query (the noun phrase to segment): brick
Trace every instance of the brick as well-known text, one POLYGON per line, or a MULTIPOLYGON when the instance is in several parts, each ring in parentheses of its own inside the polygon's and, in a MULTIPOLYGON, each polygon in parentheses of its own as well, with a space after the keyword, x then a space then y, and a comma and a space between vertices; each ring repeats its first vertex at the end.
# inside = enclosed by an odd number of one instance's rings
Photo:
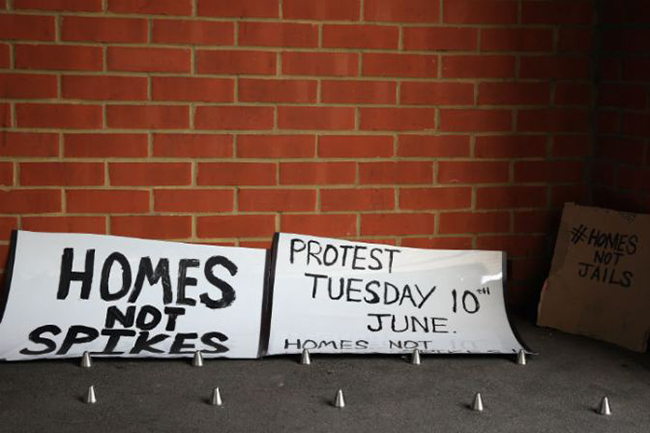
POLYGON ((64 104, 15 104, 17 123, 19 127, 67 129, 102 129, 102 107, 98 105, 64 104))
POLYGON ((365 0, 364 6, 364 20, 369 21, 410 22, 435 23, 439 22, 439 0, 409 0, 407 5, 399 0, 365 0))
POLYGON ((368 162, 359 164, 359 180, 360 184, 431 184, 433 179, 433 164, 429 161, 402 161, 394 162, 368 162))
POLYGON ((273 128, 274 115, 272 107, 248 106, 201 106, 196 108, 195 115, 195 129, 232 130, 268 130, 273 128))
POLYGON ((5 44, 0 44, 0 68, 9 68, 10 64, 10 52, 9 45, 5 44))
POLYGON ((521 257, 543 255, 546 253, 547 243, 547 236, 515 235, 508 236, 477 236, 477 248, 485 250, 507 251, 509 257, 521 257))
POLYGON ((314 24, 290 23, 260 22, 241 22, 239 26, 238 45, 243 46, 285 47, 296 47, 305 48, 318 46, 318 26, 314 24))
POLYGON ((624 170, 619 170, 617 186, 618 188, 638 190, 641 191, 650 191, 650 169, 644 168, 629 167, 624 170))
POLYGON ((234 35, 234 23, 230 22, 223 22, 201 21, 193 19, 182 20, 157 19, 153 21, 152 36, 152 42, 156 43, 175 44, 218 45, 233 45, 235 40, 234 35))
POLYGON ((330 0, 326 2, 308 2, 301 0, 283 0, 283 19, 297 19, 337 21, 358 21, 360 16, 360 0, 330 0))
POLYGON ((42 190, 36 189, 16 189, 12 190, 0 190, 0 213, 5 214, 21 214, 44 213, 55 213, 62 211, 61 195, 61 191, 57 189, 46 189, 42 190))
POLYGON ((471 187, 437 187, 435 188, 401 188, 399 196, 399 205, 400 209, 409 210, 423 210, 456 209, 471 208, 472 192, 471 187))
POLYGON ((114 186, 158 186, 189 185, 191 182, 191 163, 125 163, 109 163, 109 168, 110 184, 114 186))
POLYGON ((136 213, 148 213, 150 209, 149 191, 141 190, 123 190, 111 188, 112 189, 96 189, 70 190, 66 191, 66 208, 67 212, 78 213, 103 214, 136 213))
POLYGON ((435 129, 436 125, 436 110, 432 108, 360 108, 360 130, 367 130, 415 131, 431 129, 435 129))
POLYGON ((586 131, 589 127, 589 117, 587 109, 531 109, 529 110, 522 110, 518 111, 517 126, 518 131, 562 132, 574 132, 586 131))
POLYGON ((472 249, 472 237, 453 237, 445 236, 447 237, 424 238, 420 237, 414 238, 403 238, 400 246, 418 248, 443 249, 472 249))
POLYGON ((470 155, 470 144, 468 136, 452 135, 440 136, 418 135, 400 135, 398 141, 398 148, 397 155, 401 157, 424 157, 428 158, 451 157, 466 157, 470 155))
POLYGON ((197 9, 198 14, 204 16, 239 18, 279 18, 279 5, 278 0, 240 0, 235 2, 229 1, 198 0, 197 9))
POLYGON ((143 43, 147 42, 148 36, 148 25, 146 20, 142 19, 90 17, 70 16, 64 16, 62 22, 61 37, 63 41, 94 42, 133 43, 143 43))
POLYGON ((440 109, 440 130, 445 131, 462 131, 473 132, 480 131, 485 132, 508 131, 512 130, 512 113, 508 110, 490 110, 468 109, 440 109))
POLYGON ((468 161, 440 161, 438 164, 438 182, 443 183, 503 183, 508 182, 509 178, 510 162, 504 162, 468 161))
POLYGON ((154 210, 157 212, 186 212, 198 213, 221 212, 231 212, 234 208, 234 191, 231 189, 156 189, 154 192, 154 210))
POLYGON ((363 62, 363 75, 368 76, 397 77, 409 77, 436 78, 438 75, 438 56, 432 55, 403 54, 373 53, 364 53, 363 62))
POLYGON ((102 48, 98 46, 51 45, 15 45, 15 68, 20 69, 70 70, 98 71, 102 70, 103 65, 102 54, 102 48))
POLYGON ((139 238, 164 239, 182 239, 189 238, 192 234, 192 218, 189 216, 111 216, 111 234, 113 235, 134 237, 139 238))
POLYGON ((277 185, 276 175, 277 169, 274 163, 219 162, 221 163, 199 163, 198 170, 197 185, 219 185, 250 186, 277 185))
POLYGON ((589 136, 585 134, 586 135, 557 135, 553 137, 552 155, 556 157, 586 157, 591 154, 591 140, 589 136))
POLYGON ((55 26, 54 17, 48 16, 8 14, 0 14, 0 39, 7 40, 23 40, 46 41, 53 41, 55 37, 55 26))
POLYGON ((351 189, 321 189, 320 194, 321 210, 324 212, 349 211, 368 211, 391 210, 395 208, 395 194, 393 188, 373 188, 351 189))
POLYGON ((514 231, 517 233, 546 233, 553 232, 559 223, 559 215, 557 212, 549 211, 522 211, 514 212, 514 231))
POLYGON ((544 56, 536 56, 532 57, 524 56, 520 58, 520 65, 519 78, 550 79, 577 79, 581 78, 585 79, 589 78, 589 65, 587 57, 577 56, 564 56, 560 57, 544 56))
POLYGON ((231 135, 215 134, 153 134, 153 156, 167 158, 229 158, 233 156, 233 139, 231 135))
POLYGON ((146 134, 113 134, 90 133, 86 134, 64 134, 64 156, 76 158, 105 158, 114 157, 135 158, 148 156, 148 139, 146 134))
POLYGON ((352 162, 286 162, 280 164, 280 184, 285 185, 294 185, 351 184, 355 183, 356 177, 356 164, 352 162))
POLYGON ((54 162, 20 163, 20 184, 23 186, 95 186, 104 184, 104 163, 54 162))
POLYGON ((315 156, 315 137, 312 135, 239 135, 237 139, 237 157, 242 158, 268 158, 272 159, 281 158, 311 158, 315 156))
POLYGON ((405 50, 455 51, 473 51, 477 49, 478 31, 472 28, 444 27, 407 27, 403 28, 403 46, 405 50))
POLYGON ((192 0, 158 0, 154 1, 146 0, 108 0, 108 11, 112 12, 123 13, 151 14, 170 15, 192 15, 192 0))
POLYGON ((357 25, 327 25, 323 25, 322 46, 326 48, 349 48, 372 49, 397 49, 399 40, 399 28, 395 26, 357 25))
POLYGON ((475 152, 476 157, 481 158, 502 158, 506 159, 515 158, 540 157, 546 156, 546 150, 547 136, 523 135, 515 136, 509 135, 507 136, 482 136, 476 137, 475 152))
POLYGON ((363 214, 361 217, 361 235, 365 236, 384 235, 404 235, 433 234, 435 231, 435 218, 433 214, 425 213, 387 213, 383 214, 363 214))
POLYGON ((629 80, 645 81, 647 77, 650 72, 650 58, 646 58, 638 56, 631 58, 624 58, 622 61, 622 73, 624 79, 629 80))
POLYGON ((110 105, 106 107, 106 115, 108 128, 138 129, 183 129, 189 127, 189 108, 186 106, 181 106, 147 105, 143 106, 131 105, 110 105))
POLYGON ((7 127, 11 125, 11 114, 10 105, 8 104, 0 104, 0 127, 7 127))
POLYGON ((62 75, 62 94, 63 98, 73 99, 96 100, 146 100, 148 97, 148 81, 146 77, 119 76, 102 75, 104 76, 90 75, 62 75))
POLYGON ((308 52, 284 52, 282 55, 282 74, 287 75, 331 76, 356 76, 359 72, 359 55, 355 53, 308 52))
POLYGON ((105 217, 95 216, 52 216, 48 217, 22 217, 22 229, 31 231, 46 232, 77 233, 106 234, 106 222, 105 217))
POLYGON ((562 208, 566 202, 570 202, 588 205, 589 203, 589 194, 590 188, 584 184, 577 184, 573 185, 556 185, 551 187, 551 206, 562 208))
POLYGON ((622 124, 621 128, 624 134, 633 136, 646 138, 646 137, 650 136, 650 115, 645 113, 623 113, 622 124))
POLYGON ((262 75, 276 75, 276 56, 275 52, 259 51, 247 51, 225 50, 221 51, 211 50, 199 50, 196 54, 196 69, 199 74, 239 74, 262 75))
POLYGON ((102 12, 102 0, 14 0, 13 5, 14 9, 39 10, 44 10, 74 12, 102 12))
POLYGON ((339 80, 323 80, 321 83, 321 99, 323 103, 371 104, 394 104, 396 101, 396 93, 397 83, 389 81, 359 81, 355 80, 351 81, 339 80))
POLYGON ((445 23, 458 24, 513 24, 517 23, 517 1, 497 1, 475 0, 444 0, 444 11, 443 20, 445 23))
POLYGON ((521 51, 525 52, 532 51, 538 51, 540 52, 553 50, 553 29, 510 28, 495 28, 491 29, 483 29, 481 35, 481 51, 521 51))
POLYGON ((238 211, 278 212, 289 212, 314 211, 316 206, 316 189, 238 189, 238 211))
POLYGON ((56 98, 58 93, 57 88, 57 77, 54 75, 28 74, 4 73, 0 73, 0 98, 19 99, 37 99, 56 98))
POLYGON ((554 99, 556 105, 589 105, 591 102, 591 93, 592 91, 590 83, 578 83, 571 82, 567 83, 556 83, 554 99))
POLYGON ((474 84, 469 83, 433 82, 403 82, 401 86, 400 97, 400 103, 408 105, 473 105, 474 97, 474 84))
POLYGON ((620 132, 620 118, 619 111, 611 111, 599 110, 596 115, 596 122, 598 130, 600 134, 611 134, 620 132))
POLYGON ((351 130, 355 128, 356 113, 354 107, 313 107, 291 106, 282 106, 278 108, 278 126, 280 129, 301 130, 351 130))
POLYGON ((639 140, 638 141, 616 137, 607 138, 603 137, 598 140, 596 155, 601 160, 620 162, 633 165, 638 165, 642 164, 645 147, 643 141, 639 140))
POLYGON ((279 102, 302 103, 315 103, 318 83, 316 80, 279 80, 244 78, 240 78, 238 84, 239 95, 238 100, 242 102, 279 102))
POLYGON ((546 183, 555 182, 579 182, 583 181, 584 165, 583 161, 517 161, 514 166, 514 178, 515 182, 542 182, 546 183))
POLYGON ((145 48, 135 47, 108 47, 107 52, 107 65, 109 70, 127 71, 134 72, 190 72, 191 58, 191 51, 188 49, 164 48, 153 48, 149 47, 145 48))
POLYGON ((514 83, 481 83, 479 86, 479 94, 478 103, 481 105, 547 105, 550 100, 550 87, 548 83, 524 83, 520 82, 514 83))
POLYGON ((391 157, 393 154, 393 137, 389 136, 376 136, 334 135, 329 136, 321 135, 318 142, 318 151, 319 157, 328 158, 362 158, 391 157))
POLYGON ((506 212, 483 212, 479 213, 459 212, 440 213, 440 220, 439 233, 444 234, 497 233, 503 233, 510 231, 510 215, 506 212))
POLYGON ((214 238, 271 237, 275 232, 275 215, 229 215, 227 216, 201 216, 197 217, 197 234, 199 238, 214 238))
POLYGON ((590 1, 582 1, 576 0, 571 2, 541 1, 530 1, 522 3, 522 23, 527 24, 592 24, 594 20, 594 12, 590 1))
POLYGON ((13 180, 14 176, 14 170, 12 162, 0 162, 0 185, 5 186, 13 186, 14 182, 13 180))
POLYGON ((153 100, 169 101, 190 101, 213 102, 234 102, 234 79, 216 78, 180 77, 152 77, 152 96, 153 100))
POLYGON ((442 78, 507 78, 514 77, 515 67, 515 58, 511 56, 473 55, 446 55, 442 57, 442 78))
POLYGON ((578 51, 587 52, 591 51, 593 44, 593 32, 591 28, 579 28, 563 26, 559 28, 559 33, 557 45, 558 52, 574 52, 578 51))
POLYGON ((356 224, 357 220, 356 215, 346 214, 327 215, 299 214, 281 215, 281 232, 308 234, 309 235, 331 237, 345 237, 356 236, 357 232, 356 224))
POLYGON ((645 86, 640 84, 612 83, 604 83, 599 85, 598 90, 598 102, 600 106, 607 107, 617 107, 642 110, 646 108, 647 102, 647 97, 645 91, 645 86))
POLYGON ((58 134, 54 133, 38 133, 1 131, 0 134, 0 156, 7 157, 57 157, 59 154, 59 141, 58 134))
MULTIPOLYGON (((12 231, 18 229, 18 217, 0 217, 0 239, 7 241, 11 240, 12 231)), ((24 224, 24 218, 23 220, 23 226, 24 224)))
POLYGON ((502 186, 498 187, 481 187, 477 189, 476 209, 495 209, 518 208, 541 208, 546 207, 547 201, 547 186, 502 186))

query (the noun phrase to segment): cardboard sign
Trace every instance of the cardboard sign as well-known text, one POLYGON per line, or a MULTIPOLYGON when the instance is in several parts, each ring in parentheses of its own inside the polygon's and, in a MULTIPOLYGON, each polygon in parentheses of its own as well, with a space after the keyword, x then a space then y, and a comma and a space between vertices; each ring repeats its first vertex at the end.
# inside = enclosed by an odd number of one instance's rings
POLYGON ((0 358, 8 360, 78 357, 86 350, 97 356, 139 357, 188 357, 199 349, 205 357, 258 358, 266 250, 196 245, 98 235, 39 233, 19 231, 13 245, 14 251, 10 265, 0 324, 0 358))
POLYGON ((504 301, 504 256, 502 252, 435 250, 414 249, 282 233, 276 237, 272 291, 273 296, 268 354, 298 353, 304 349, 319 353, 405 353, 417 348, 424 353, 515 353, 525 348, 515 336, 508 322, 504 301))
POLYGON ((650 215, 640 215, 567 204, 564 209, 547 286, 541 296, 538 319, 538 324, 577 334, 598 338, 640 352, 645 352, 650 334, 650 317, 648 310, 650 301, 650 215))

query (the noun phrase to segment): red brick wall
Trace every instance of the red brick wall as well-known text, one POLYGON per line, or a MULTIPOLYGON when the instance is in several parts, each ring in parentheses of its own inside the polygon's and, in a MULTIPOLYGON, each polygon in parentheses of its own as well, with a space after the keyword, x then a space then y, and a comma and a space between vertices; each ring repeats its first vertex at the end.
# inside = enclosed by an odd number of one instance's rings
POLYGON ((628 211, 650 213, 650 2, 643 0, 616 1, 608 0, 603 2, 598 36, 599 74, 598 78, 597 143, 596 161, 594 165, 594 200, 596 204, 628 211))
POLYGON ((591 1, 481 0, 0 0, 0 263, 7 254, 10 229, 86 232, 248 246, 268 246, 273 232, 281 230, 421 247, 506 249, 512 259, 510 301, 517 306, 532 305, 548 264, 553 222, 564 201, 585 199, 590 127, 593 8, 591 1))

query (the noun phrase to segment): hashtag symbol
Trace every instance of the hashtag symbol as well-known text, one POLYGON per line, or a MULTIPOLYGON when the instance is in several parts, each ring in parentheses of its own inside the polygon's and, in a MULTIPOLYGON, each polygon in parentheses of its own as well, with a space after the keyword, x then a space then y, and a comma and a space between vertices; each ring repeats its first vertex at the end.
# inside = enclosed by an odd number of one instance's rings
POLYGON ((579 225, 581 226, 575 227, 570 231, 571 237, 571 241, 573 244, 577 244, 577 243, 585 240, 586 238, 586 232, 588 228, 585 225, 581 224, 579 225))

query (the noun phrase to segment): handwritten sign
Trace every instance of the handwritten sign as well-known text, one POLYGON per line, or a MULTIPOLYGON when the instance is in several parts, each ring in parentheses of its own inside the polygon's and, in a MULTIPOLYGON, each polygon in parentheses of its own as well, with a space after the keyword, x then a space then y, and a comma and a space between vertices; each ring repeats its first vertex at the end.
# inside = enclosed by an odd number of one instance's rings
POLYGON ((598 338, 641 352, 645 352, 650 334, 650 317, 646 309, 650 303, 650 244, 650 215, 641 215, 567 204, 563 213, 547 287, 542 293, 537 324, 569 332, 598 338))
POLYGON ((14 246, 13 264, 10 268, 0 324, 0 358, 8 360, 77 357, 87 350, 97 356, 137 357, 187 357, 199 350, 207 357, 254 358, 258 355, 266 251, 257 249, 205 246, 97 235, 37 233, 19 231, 14 246))
POLYGON ((524 348, 515 336, 508 322, 504 304, 503 281, 503 253, 490 251, 423 250, 282 233, 277 236, 274 254, 275 263, 272 287, 273 297, 268 354, 298 353, 305 349, 320 353, 402 353, 418 349, 425 353, 515 353, 524 348))

